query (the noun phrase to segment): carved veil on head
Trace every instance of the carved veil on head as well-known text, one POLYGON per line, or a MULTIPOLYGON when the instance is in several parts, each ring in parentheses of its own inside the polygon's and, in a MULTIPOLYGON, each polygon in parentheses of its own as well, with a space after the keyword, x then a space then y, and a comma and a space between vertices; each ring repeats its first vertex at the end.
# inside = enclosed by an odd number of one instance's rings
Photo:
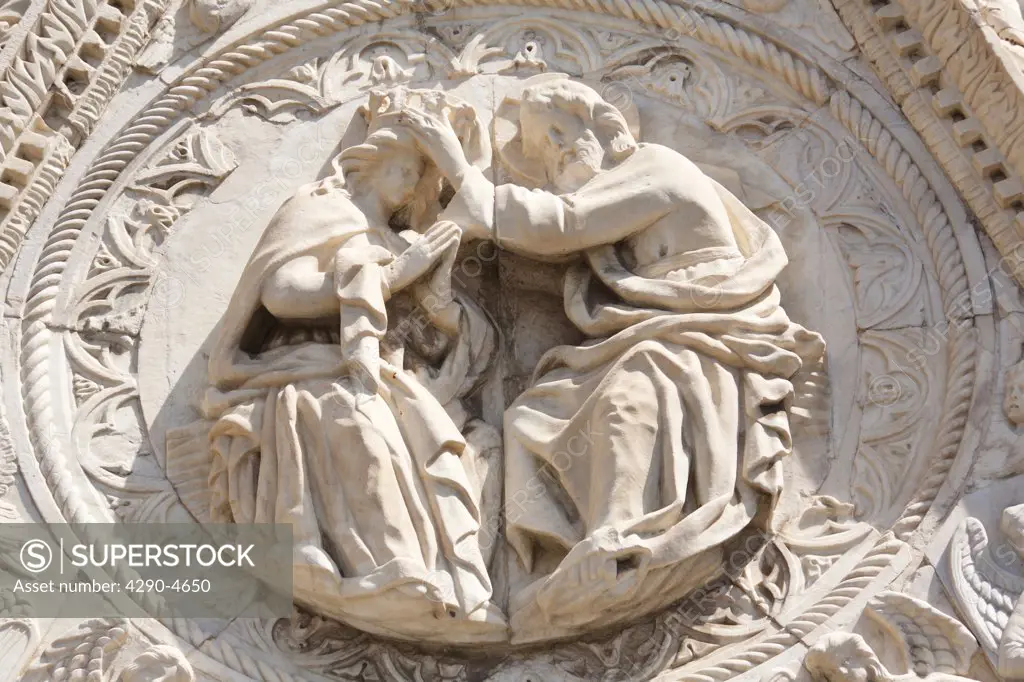
MULTIPOLYGON (((224 318, 223 327, 210 357, 209 374, 211 384, 219 390, 230 390, 258 377, 268 375, 266 359, 251 356, 249 351, 259 345, 246 339, 265 336, 265 331, 251 337, 249 330, 262 328, 253 322, 254 317, 266 318, 261 312, 260 291, 264 277, 289 260, 313 251, 338 247, 354 234, 365 229, 360 221, 339 220, 339 214, 358 210, 351 201, 361 191, 374 191, 373 187, 360 187, 357 179, 360 173, 369 173, 375 164, 386 164, 396 149, 421 155, 412 136, 398 124, 398 114, 408 109, 418 109, 450 123, 462 143, 468 159, 478 165, 489 166, 491 149, 488 136, 471 106, 442 91, 396 87, 371 92, 368 104, 354 123, 365 123, 365 130, 349 130, 361 142, 344 149, 333 161, 335 172, 326 178, 302 187, 279 209, 265 230, 243 273, 224 318)), ((425 167, 414 195, 416 205, 407 207, 403 222, 411 228, 428 227, 440 205, 441 176, 424 157, 425 167)), ((384 239, 386 247, 397 253, 408 247, 408 243, 385 225, 376 225, 372 228, 384 239)), ((336 357, 321 354, 315 363, 307 358, 296 364, 321 374, 332 371, 336 357)), ((210 405, 216 405, 220 398, 211 393, 210 405)), ((280 364, 292 362, 283 354, 280 364)))
MULTIPOLYGON (((441 90, 413 89, 399 86, 386 89, 375 89, 370 92, 368 103, 358 109, 366 128, 364 142, 346 148, 331 161, 337 176, 350 191, 356 191, 360 177, 379 163, 386 162, 389 150, 400 149, 417 149, 414 137, 398 122, 399 116, 406 109, 422 111, 451 125, 461 143, 467 159, 476 167, 485 168, 491 163, 491 149, 489 137, 471 105, 441 90)), ((416 188, 413 205, 409 207, 408 224, 414 229, 427 227, 440 210, 439 202, 446 180, 430 158, 423 156, 424 169, 416 188)))

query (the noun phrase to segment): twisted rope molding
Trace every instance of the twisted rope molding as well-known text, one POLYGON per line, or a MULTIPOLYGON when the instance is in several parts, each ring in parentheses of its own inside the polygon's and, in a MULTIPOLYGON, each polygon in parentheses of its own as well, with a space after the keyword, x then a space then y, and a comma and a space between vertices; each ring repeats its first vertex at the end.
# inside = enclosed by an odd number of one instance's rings
MULTIPOLYGON (((168 127, 179 115, 220 83, 256 65, 303 43, 301 34, 326 35, 348 27, 395 17, 412 4, 412 0, 393 0, 379 4, 365 0, 314 13, 291 24, 262 32, 256 45, 242 45, 185 77, 151 108, 133 121, 99 157, 65 207, 43 250, 32 278, 22 327, 23 341, 21 356, 22 395, 29 420, 30 438, 43 476, 65 520, 73 524, 89 520, 88 509, 75 489, 71 466, 61 444, 44 426, 53 423, 50 377, 47 368, 50 346, 55 336, 46 324, 54 310, 56 296, 68 257, 90 215, 130 161, 168 127)), ((212 654, 236 663, 239 671, 269 673, 265 678, 277 682, 299 682, 295 678, 241 652, 236 653, 219 643, 210 643, 206 634, 189 620, 161 618, 161 622, 193 647, 213 648, 212 654)))
MULTIPOLYGON (((121 171, 181 114, 222 83, 256 65, 313 39, 359 25, 394 18, 412 9, 415 0, 358 0, 331 7, 264 31, 250 44, 236 45, 185 75, 154 105, 138 117, 101 154, 63 210, 43 250, 31 281, 23 322, 22 387, 26 410, 39 416, 32 423, 30 436, 43 474, 62 513, 71 522, 83 522, 86 512, 74 488, 70 467, 56 440, 38 432, 40 423, 53 423, 49 394, 51 387, 46 365, 51 334, 46 324, 54 309, 56 296, 68 256, 90 215, 119 176, 121 171)), ((698 34, 743 58, 752 59, 776 73, 815 103, 823 102, 828 85, 822 72, 763 38, 684 8, 655 0, 627 3, 621 0, 514 0, 506 4, 499 0, 460 0, 460 5, 505 4, 594 11, 652 24, 663 29, 688 30, 696 25, 698 34)))
POLYGON ((795 619, 784 624, 784 629, 728 659, 678 678, 678 682, 721 682, 748 671, 779 655, 800 641, 835 615, 858 595, 890 565, 892 560, 906 544, 887 533, 879 539, 868 553, 844 578, 815 605, 795 619))
POLYGON ((852 132, 879 162, 896 182, 918 219, 937 269, 945 316, 950 335, 947 353, 950 363, 946 394, 943 401, 943 414, 934 454, 931 458, 924 483, 918 488, 894 527, 894 531, 901 540, 906 540, 920 525, 943 484, 957 454, 971 404, 975 374, 975 355, 977 348, 977 330, 973 328, 970 318, 970 295, 966 272, 951 225, 934 191, 897 139, 867 110, 846 92, 836 92, 830 100, 830 112, 852 132))
POLYGON ((31 426, 30 436, 43 474, 61 511, 70 523, 85 522, 87 512, 74 488, 71 470, 58 442, 40 431, 41 424, 52 424, 52 409, 49 396, 51 386, 46 365, 52 334, 46 323, 53 313, 56 297, 68 257, 88 218, 127 165, 183 112, 223 81, 305 42, 298 37, 303 34, 325 35, 347 27, 395 17, 412 4, 412 0, 391 0, 381 4, 363 0, 315 13, 292 24, 264 31, 253 45, 243 45, 187 75, 152 107, 133 121, 99 157, 63 210, 42 252, 31 281, 23 322, 22 389, 27 414, 37 415, 31 426))
MULTIPOLYGON (((27 231, 38 215, 46 199, 63 173, 77 145, 73 143, 77 135, 83 139, 91 132, 105 106, 115 94, 131 68, 134 57, 148 39, 150 25, 165 8, 168 0, 144 0, 127 18, 128 26, 117 38, 92 77, 83 93, 76 98, 65 122, 75 133, 62 129, 53 133, 45 154, 30 182, 18 194, 10 214, 0 224, 0 272, 10 263, 27 231)), ((23 115, 24 120, 16 118, 0 128, 3 150, 10 153, 21 136, 49 105, 55 78, 64 64, 38 65, 28 72, 48 76, 33 84, 27 77, 20 80, 24 93, 18 102, 17 110, 23 115)), ((30 55, 35 62, 45 61, 45 52, 30 49, 30 55)), ((42 35, 52 29, 51 22, 41 20, 37 30, 42 35)), ((8 79, 19 67, 17 63, 8 68, 8 79)), ((38 43, 38 36, 31 34, 33 38, 28 44, 30 48, 38 43)), ((65 10, 60 15, 82 19, 65 10)), ((9 86, 0 83, 0 91, 9 92, 9 86)), ((56 11, 62 2, 52 2, 50 6, 56 11)))
MULTIPOLYGON (((986 134, 991 134, 990 126, 976 135, 974 126, 982 123, 955 84, 940 90, 936 66, 973 91, 983 84, 991 85, 989 77, 1003 67, 993 68, 1001 59, 980 46, 973 21, 960 13, 960 2, 918 3, 914 5, 888 0, 879 5, 863 0, 835 0, 835 6, 841 18, 909 121, 977 217, 1003 257, 1007 260, 1018 283, 1024 285, 1024 265, 1021 261, 1021 230, 1024 225, 1024 213, 1020 199, 1015 199, 1021 179, 1015 168, 998 159, 996 167, 1005 173, 1007 179, 997 182, 974 165, 977 155, 1015 150, 989 146, 985 140, 986 134), (918 4, 922 11, 940 10, 928 23, 941 22, 943 7, 956 7, 949 15, 954 21, 970 23, 971 34, 966 41, 960 33, 944 33, 934 47, 942 54, 940 45, 966 47, 977 60, 976 69, 959 73, 960 52, 954 49, 948 56, 957 56, 948 63, 932 52, 936 36, 916 42, 913 58, 903 56, 908 46, 900 45, 908 32, 900 20, 912 21, 918 4), (972 144, 979 139, 986 144, 984 151, 976 152, 972 144), (956 123, 953 113, 960 113, 965 118, 956 123)), ((922 26, 922 33, 930 33, 937 26, 922 26)), ((1010 82, 1006 88, 1016 88, 1010 82)))
POLYGON ((896 138, 858 101, 847 92, 835 92, 829 101, 831 113, 859 139, 861 143, 876 159, 899 187, 921 225, 936 266, 947 320, 954 321, 963 319, 969 311, 969 291, 964 263, 957 255, 959 250, 951 225, 934 191, 910 156, 896 138))
POLYGON ((957 455, 973 397, 975 373, 975 355, 978 347, 977 329, 970 327, 954 327, 954 336, 948 354, 951 358, 951 372, 947 380, 947 391, 943 403, 943 419, 929 470, 924 482, 904 509, 893 530, 899 538, 906 540, 918 529, 929 511, 938 493, 944 484, 957 455))
MULTIPOLYGON (((412 0, 359 0, 322 10, 262 32, 252 44, 236 45, 184 76, 157 103, 136 118, 99 157, 65 207, 45 245, 31 281, 23 325, 22 366, 22 392, 30 423, 30 435, 45 479, 61 512, 72 522, 86 521, 87 511, 73 485, 68 459, 59 442, 45 436, 41 426, 53 422, 47 361, 54 334, 48 327, 65 263, 88 218, 127 165, 185 111, 224 82, 254 66, 313 39, 351 27, 396 17, 409 11, 412 0)), ((698 38, 773 72, 816 105, 827 101, 831 84, 822 72, 771 42, 725 22, 658 0, 645 0, 629 3, 606 0, 460 0, 460 5, 502 5, 591 10, 668 29, 693 27, 698 38)), ((952 230, 930 187, 904 150, 894 141, 871 150, 898 182, 909 177, 901 186, 919 217, 927 217, 926 237, 937 261, 941 286, 966 292, 966 275, 961 262, 944 267, 944 261, 958 257, 952 230), (880 156, 883 146, 892 153, 880 156)), ((859 585, 882 570, 896 550, 885 544, 864 560, 836 590, 796 621, 815 627, 846 603, 860 588, 849 587, 852 581, 859 585)), ((164 623, 194 646, 214 647, 214 654, 250 671, 267 672, 265 663, 212 643, 189 621, 165 619, 164 623)), ((722 669, 746 669, 777 654, 782 646, 779 636, 766 641, 722 669)), ((858 121, 880 126, 857 101, 844 92, 833 99, 840 113, 858 111, 858 121)), ((269 679, 292 680, 291 676, 279 670, 269 679)), ((943 301, 948 312, 952 298, 943 291, 943 301)), ((973 370, 964 380, 973 381, 973 370)), ((854 118, 843 121, 849 128, 854 118)))
POLYGON ((822 72, 785 46, 780 46, 766 38, 722 19, 679 5, 656 0, 457 0, 456 6, 487 6, 492 5, 537 7, 547 9, 555 8, 606 14, 673 32, 676 36, 691 34, 700 41, 731 53, 754 66, 760 66, 781 77, 790 87, 819 106, 826 102, 830 88, 829 80, 822 72))

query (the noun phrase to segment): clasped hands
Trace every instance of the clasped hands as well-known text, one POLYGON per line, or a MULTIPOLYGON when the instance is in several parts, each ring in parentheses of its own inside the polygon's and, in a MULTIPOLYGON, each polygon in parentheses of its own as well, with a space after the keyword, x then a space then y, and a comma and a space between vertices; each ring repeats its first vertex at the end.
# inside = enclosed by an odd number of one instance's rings
MULTIPOLYGON (((450 279, 447 284, 434 281, 442 278, 447 279, 446 271, 450 274, 450 268, 439 267, 442 263, 453 264, 463 231, 452 221, 443 220, 436 223, 422 234, 414 237, 409 247, 385 266, 385 280, 390 291, 398 291, 406 288, 432 271, 438 272, 439 276, 432 279, 432 289, 439 285, 450 290, 450 279)), ((403 236, 410 236, 407 231, 403 236)))
MULTIPOLYGON (((392 294, 410 287, 414 298, 431 323, 445 333, 454 334, 458 332, 459 308, 453 301, 451 274, 462 235, 460 227, 452 221, 443 220, 437 222, 422 234, 406 232, 402 236, 412 242, 405 250, 396 256, 383 247, 371 246, 359 256, 364 259, 368 257, 381 265, 385 300, 389 299, 392 294)), ((335 266, 342 270, 349 266, 338 260, 335 266)))

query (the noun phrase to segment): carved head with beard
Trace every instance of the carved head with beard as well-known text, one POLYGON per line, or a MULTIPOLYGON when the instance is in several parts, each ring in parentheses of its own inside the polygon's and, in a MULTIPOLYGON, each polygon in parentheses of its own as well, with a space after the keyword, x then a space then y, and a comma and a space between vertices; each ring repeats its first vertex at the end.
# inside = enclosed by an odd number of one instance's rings
POLYGON ((629 156, 636 148, 637 144, 622 114, 590 87, 565 78, 542 82, 523 89, 520 116, 523 154, 543 162, 549 181, 561 192, 574 192, 603 169, 619 162, 629 156))

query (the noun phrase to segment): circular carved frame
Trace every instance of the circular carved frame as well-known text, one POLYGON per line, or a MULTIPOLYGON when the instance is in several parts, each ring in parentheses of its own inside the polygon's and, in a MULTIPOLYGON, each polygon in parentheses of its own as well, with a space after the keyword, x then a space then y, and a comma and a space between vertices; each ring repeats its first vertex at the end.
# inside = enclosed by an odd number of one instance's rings
MULTIPOLYGON (((32 447, 19 455, 34 498, 49 521, 108 521, 114 516, 79 461, 83 443, 72 427, 80 410, 101 410, 103 400, 119 406, 139 396, 131 365, 121 366, 80 343, 83 331, 111 335, 124 355, 139 341, 140 320, 120 319, 85 328, 83 320, 126 292, 144 309, 154 281, 153 263, 141 258, 133 264, 101 252, 100 230, 124 191, 185 138, 185 163, 203 155, 204 172, 230 172, 230 162, 189 134, 189 111, 216 118, 235 105, 254 102, 250 80, 293 69, 302 51, 329 54, 340 41, 366 41, 366 30, 420 34, 443 44, 444 28, 499 18, 510 32, 479 30, 480 40, 500 41, 512 62, 524 48, 518 40, 524 25, 551 32, 566 19, 661 44, 678 45, 675 56, 700 54, 764 79, 786 95, 806 130, 843 131, 861 169, 888 193, 886 200, 913 244, 900 251, 910 258, 920 252, 921 288, 909 296, 923 300, 920 327, 941 339, 924 370, 885 363, 858 386, 857 403, 889 406, 923 373, 928 395, 906 418, 928 412, 935 436, 912 454, 920 474, 913 489, 898 490, 868 518, 879 530, 837 580, 785 618, 785 627, 687 657, 676 652, 681 637, 665 614, 599 642, 607 655, 596 665, 604 675, 650 675, 672 667, 671 679, 722 680, 764 664, 800 641, 811 639, 829 620, 839 620, 857 597, 881 588, 901 569, 916 535, 941 518, 953 492, 943 488, 960 452, 978 379, 981 324, 973 303, 988 281, 969 265, 981 261, 979 246, 953 190, 899 114, 868 82, 792 35, 723 4, 711 9, 688 3, 549 0, 540 7, 532 3, 465 1, 434 14, 405 1, 321 3, 277 20, 257 19, 239 24, 145 103, 83 171, 69 173, 65 181, 76 185, 37 253, 23 250, 12 283, 26 303, 17 345, 25 434, 32 447), (629 638, 660 643, 626 666, 620 654, 629 638), (102 277, 125 265, 136 272, 127 278, 102 277)), ((193 623, 172 620, 147 624, 154 633, 173 634, 235 672, 264 679, 342 678, 352 666, 375 665, 379 675, 404 679, 467 679, 468 671, 498 666, 507 651, 473 664, 355 635, 322 630, 313 622, 294 648, 295 628, 285 634, 271 626, 211 639, 193 623), (330 653, 313 656, 306 647, 325 642, 330 653)), ((687 107, 660 54, 641 64, 609 63, 603 45, 583 42, 564 62, 546 65, 604 85, 611 101, 625 92, 687 107), (641 68, 637 78, 623 66, 641 68)), ((854 291, 859 343, 892 359, 895 345, 881 308, 904 309, 908 301, 854 291)), ((739 136, 742 129, 759 128, 765 138, 782 130, 778 108, 752 105, 743 120, 710 110, 693 109, 721 133, 739 136)), ((436 48, 444 67, 468 79, 487 70, 470 40, 461 50, 436 48)), ((862 437, 850 462, 908 438, 897 425, 887 424, 862 437)), ((303 108, 317 114, 341 102, 311 78, 295 80, 303 108)), ((514 654, 515 664, 550 664, 566 671, 575 643, 540 652, 514 654)), ((840 195, 802 198, 801 177, 785 177, 794 189, 788 209, 812 210, 840 195)), ((869 459, 852 478, 871 488, 871 472, 885 463, 869 459)), ((846 224, 841 210, 816 219, 824 226, 846 224)), ((874 243, 880 236, 863 220, 858 234, 874 243)), ((279 115, 272 100, 267 116, 279 115)))

